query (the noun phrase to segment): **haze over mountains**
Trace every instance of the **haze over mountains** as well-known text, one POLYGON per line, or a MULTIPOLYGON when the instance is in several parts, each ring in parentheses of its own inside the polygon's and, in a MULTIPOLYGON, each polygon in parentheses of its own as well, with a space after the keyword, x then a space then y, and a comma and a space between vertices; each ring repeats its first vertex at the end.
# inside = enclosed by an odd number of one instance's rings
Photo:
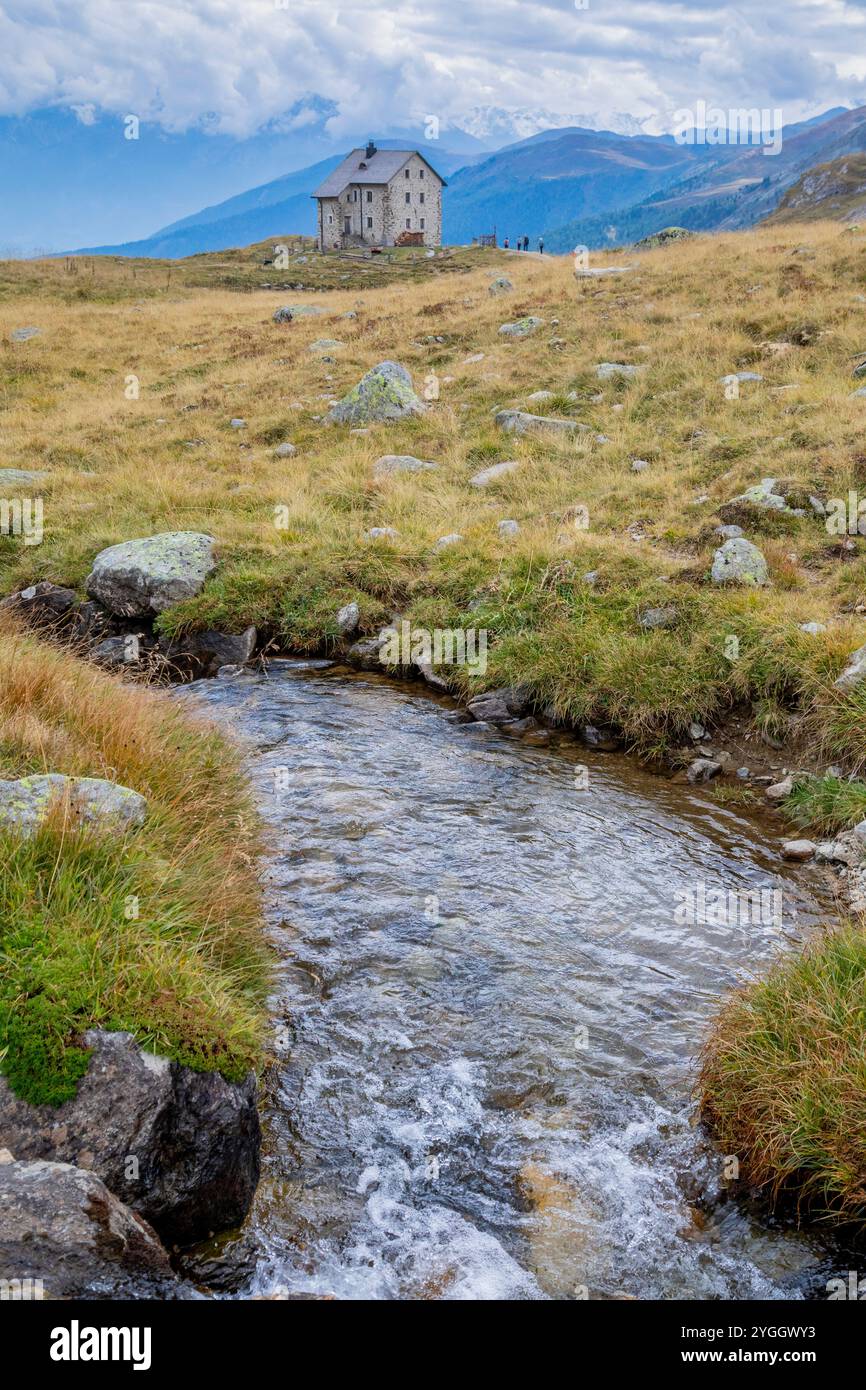
MULTIPOLYGON (((381 147, 419 147, 448 182, 443 206, 445 243, 464 243, 495 228, 500 238, 543 235, 549 251, 565 251, 580 243, 595 248, 630 242, 674 223, 697 231, 750 226, 773 212, 796 182, 813 167, 866 150, 866 108, 836 108, 786 129, 778 153, 767 153, 760 145, 680 144, 670 135, 646 135, 635 118, 620 116, 618 132, 575 126, 543 128, 494 150, 489 147, 507 130, 512 134, 552 118, 540 108, 509 112, 479 107, 467 119, 471 132, 450 127, 431 140, 415 128, 375 138, 381 147)), ((8 187, 15 187, 21 230, 44 202, 47 179, 57 228, 51 250, 80 248, 95 252, 171 258, 244 245, 290 233, 314 233, 313 190, 347 152, 326 140, 327 103, 313 124, 292 130, 293 115, 243 141, 193 130, 177 137, 150 127, 135 141, 126 140, 117 118, 86 112, 51 111, 24 118, 0 118, 0 168, 8 187), (75 237, 76 228, 142 223, 160 228, 149 235, 113 243, 75 237), (160 225, 160 214, 195 203, 198 193, 205 193, 200 209, 160 225), (286 174, 285 165, 325 146, 327 155, 286 174)))

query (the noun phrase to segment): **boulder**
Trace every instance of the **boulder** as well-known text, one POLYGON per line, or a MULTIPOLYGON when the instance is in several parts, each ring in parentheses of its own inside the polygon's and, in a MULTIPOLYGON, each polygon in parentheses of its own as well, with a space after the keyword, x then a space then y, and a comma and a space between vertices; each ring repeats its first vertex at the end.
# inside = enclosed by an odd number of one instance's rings
POLYGON ((630 468, 632 472, 637 473, 645 471, 649 468, 649 463, 645 460, 636 458, 631 461, 630 468))
POLYGON ((733 524, 726 524, 714 528, 714 533, 722 537, 723 540, 737 539, 744 535, 743 529, 739 525, 733 524))
POLYGON ((722 772, 722 764, 716 760, 702 757, 692 761, 687 770, 687 780, 692 783, 708 781, 722 772))
POLYGON ((514 289, 513 283, 505 276, 500 276, 493 280, 487 289, 490 296, 497 296, 506 293, 512 292, 514 289))
POLYGON ((794 510, 786 503, 786 490, 791 484, 780 483, 777 479, 768 477, 749 488, 743 493, 731 499, 719 507, 719 515, 728 520, 748 518, 750 513, 773 511, 781 513, 793 514, 794 510))
POLYGON ((239 417, 235 417, 230 420, 230 427, 235 430, 246 429, 247 427, 247 421, 243 418, 239 417))
POLYGON ((766 787, 765 792, 766 799, 772 803, 777 804, 783 801, 790 795, 793 790, 793 778, 789 775, 781 780, 766 787))
POLYGON ((94 825, 120 833, 140 827, 146 819, 147 805, 145 798, 133 790, 108 780, 83 777, 74 778, 58 773, 36 774, 12 781, 0 781, 0 829, 14 832, 24 838, 32 836, 44 822, 51 808, 68 800, 70 814, 79 825, 94 825))
POLYGON ((860 685, 866 675, 866 644, 852 653, 848 660, 848 664, 841 674, 834 683, 835 687, 841 690, 846 691, 853 689, 860 685))
POLYGON ((35 627, 56 627, 75 617, 80 602, 74 590, 45 581, 41 581, 34 585, 14 593, 0 602, 0 611, 6 611, 20 617, 35 627))
POLYGON ((385 455, 376 460, 373 467, 373 479, 378 480, 400 472, 416 472, 433 470, 439 467, 437 463, 427 460, 423 460, 411 455, 385 455))
POLYGON ((278 445, 274 450, 274 457, 279 458, 283 458, 294 457, 297 453, 297 447, 292 443, 287 441, 278 445))
POLYGON ((668 606, 666 607, 650 607, 638 615, 638 623, 641 628, 649 630, 674 627, 679 617, 676 608, 668 606))
POLYGON ((782 854, 784 858, 796 862, 804 862, 815 856, 816 846, 812 841, 801 839, 784 842, 782 846, 782 854))
POLYGON ((753 381, 758 382, 763 381, 763 375, 747 370, 743 370, 729 373, 718 379, 719 384, 725 384, 734 379, 740 382, 744 382, 753 381))
POLYGON ((501 324, 498 332, 502 335, 514 338, 525 338, 537 331, 545 323, 542 318, 530 315, 525 316, 514 322, 501 324))
POLYGON ((719 585, 733 583, 749 586, 763 586, 769 582, 769 576, 767 562, 761 551, 751 542, 741 537, 726 541, 715 553, 711 571, 712 582, 719 585))
POLYGON ((365 534, 367 539, 374 540, 392 540, 397 538, 399 533, 395 528, 388 526, 383 527, 373 527, 367 530, 365 534))
POLYGON ((28 341, 33 338, 41 335, 42 330, 34 326, 26 326, 14 329, 10 333, 10 340, 17 343, 28 341))
POLYGON ((484 488, 494 481, 516 470, 519 466, 519 462, 515 460, 507 460, 493 464, 473 475, 469 480, 471 486, 478 488, 484 488))
POLYGON ((496 425, 509 433, 524 434, 542 431, 550 431, 569 435, 590 430, 588 425, 573 420, 545 417, 514 409, 508 409, 497 412, 494 417, 496 425))
POLYGON ((521 718, 531 705, 531 695, 528 687, 503 687, 474 696, 467 704, 467 709, 474 719, 493 724, 498 724, 521 718))
POLYGON ((193 532, 171 532, 125 542, 110 547, 98 554, 86 582, 87 593, 117 616, 130 617, 162 612, 174 604, 197 594, 217 565, 212 552, 216 540, 210 535, 193 532))
POLYGON ((62 1162, 38 1161, 8 1161, 0 1163, 0 1265, 4 1280, 40 1280, 42 1297, 50 1299, 171 1297, 179 1286, 166 1252, 151 1227, 109 1190, 96 1174, 62 1162))
POLYGON ((275 311, 272 317, 274 322, 281 324, 291 322, 294 316, 289 306, 282 306, 275 311))
POLYGON ((634 248, 653 249, 680 240, 691 238, 695 234, 684 228, 676 226, 669 226, 634 243, 634 248))
POLYGON ((346 660, 352 665, 367 671, 381 670, 383 663, 380 657, 381 650, 391 638, 392 630, 383 629, 377 636, 358 640, 349 649, 346 654, 346 660))
POLYGON ((499 520, 497 528, 499 536, 505 538, 514 536, 518 534, 520 530, 519 523, 515 520, 509 519, 499 520))
POLYGON ((378 421, 391 421, 422 414, 427 408, 414 392, 411 376, 405 367, 392 361, 383 361, 366 373, 358 384, 329 411, 326 418, 330 423, 365 424, 378 421))
POLYGON ((223 665, 244 665, 253 657, 257 642, 257 629, 251 625, 243 633, 235 635, 213 630, 189 633, 179 638, 161 638, 157 645, 158 651, 171 663, 183 671, 204 675, 212 675, 223 665))
POLYGON ((463 536, 459 533, 449 533, 437 539, 433 546, 434 552, 439 552, 458 544, 464 540, 463 536))
POLYGON ((93 1172, 116 1197, 143 1216, 168 1244, 188 1244, 239 1223, 248 1210, 258 1181, 260 1133, 254 1076, 236 1085, 215 1072, 198 1072, 142 1049, 130 1033, 90 1030, 83 1039, 93 1052, 75 1097, 57 1107, 32 1105, 15 1097, 4 1078, 0 1077, 0 1135, 17 1159, 69 1163, 93 1172))

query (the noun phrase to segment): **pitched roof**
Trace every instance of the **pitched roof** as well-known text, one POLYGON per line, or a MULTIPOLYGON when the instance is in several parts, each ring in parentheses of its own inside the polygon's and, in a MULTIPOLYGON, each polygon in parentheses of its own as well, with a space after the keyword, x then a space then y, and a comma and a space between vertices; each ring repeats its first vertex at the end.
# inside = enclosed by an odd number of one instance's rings
POLYGON ((348 186, 354 184, 384 184, 389 182, 411 156, 416 155, 423 160, 444 186, 445 182, 419 151, 410 149, 400 150, 378 150, 368 159, 364 148, 356 148, 332 171, 311 195, 316 198, 337 197, 348 186))

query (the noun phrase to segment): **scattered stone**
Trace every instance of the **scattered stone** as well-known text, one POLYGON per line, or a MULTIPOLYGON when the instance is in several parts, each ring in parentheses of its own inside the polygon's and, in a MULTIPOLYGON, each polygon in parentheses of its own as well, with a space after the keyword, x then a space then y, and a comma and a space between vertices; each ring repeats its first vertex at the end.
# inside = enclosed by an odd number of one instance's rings
POLYGON ((520 435, 542 431, 549 431, 570 434, 588 431, 589 427, 577 421, 540 416, 514 409, 509 409, 496 412, 494 419, 497 426, 509 433, 515 433, 520 435))
POLYGON ((390 421, 424 413, 427 407, 415 394, 410 374, 404 366, 391 361, 383 361, 366 373, 358 384, 328 412, 327 421, 334 423, 363 424, 378 421, 390 421))
POLYGON ((705 757, 701 757, 694 760, 687 769, 687 778, 690 783, 705 782, 710 780, 722 772, 722 764, 718 761, 705 757))
POLYGON ((525 338, 537 331, 545 323, 542 318, 530 315, 513 322, 502 324, 498 330, 501 335, 518 338, 525 338))
POLYGON ((651 607, 638 616, 638 623, 641 628, 649 630, 674 627, 678 618, 677 610, 672 607, 651 607))
POLYGON ((848 664, 841 674, 834 683, 835 687, 844 691, 853 689, 860 685, 866 675, 866 644, 852 653, 849 658, 848 664))
POLYGON ((97 778, 73 778, 58 773, 36 774, 12 781, 0 781, 0 828, 13 831, 27 839, 41 827, 53 806, 68 801, 71 816, 82 825, 95 825, 121 833, 143 825, 147 812, 147 801, 139 793, 111 781, 97 778))
POLYGON ((788 797, 793 790, 793 778, 789 775, 778 782, 767 786, 765 790, 765 796, 767 800, 774 804, 780 803, 788 797))
POLYGON ((433 546, 434 552, 439 552, 463 541, 463 536, 458 533, 450 533, 437 539, 433 546))
POLYGON ((478 488, 484 488, 497 479, 512 472, 519 467, 519 460, 505 460, 489 466, 472 476, 469 481, 471 486, 478 488))
POLYGON ((688 731, 691 738, 696 741, 703 739, 706 735, 706 729, 697 721, 690 722, 688 731))
POLYGON ((778 482, 775 478, 763 478, 760 483, 754 485, 719 508, 720 515, 725 516, 727 511, 735 514, 744 510, 774 511, 792 514, 793 509, 787 506, 785 492, 790 485, 778 482))
POLYGON ((818 862, 842 864, 851 868, 857 867, 863 862, 864 854, 864 843, 860 836, 848 831, 836 836, 834 840, 823 842, 816 846, 815 858, 818 862))
POLYGON ((497 296, 506 293, 512 292, 514 289, 513 283, 505 276, 501 276, 494 279, 487 289, 490 296, 497 296))
POLYGON ((383 539, 392 540, 397 538, 399 534, 397 530, 388 526, 383 527, 373 527, 366 531, 366 537, 371 540, 378 540, 383 539))
POLYGON ((474 719, 493 724, 500 724, 521 718, 530 706, 531 698, 528 689, 524 687, 505 687, 479 694, 468 701, 467 709, 474 719))
POLYGON ((469 356, 463 360, 462 365, 469 365, 477 363, 484 360, 485 355, 482 351, 469 356))
POLYGON ((799 625, 801 631, 810 635, 817 635, 827 630, 826 624, 818 622, 807 622, 799 625))
POLYGON ((726 374, 718 379, 720 384, 726 384, 734 379, 743 382, 754 381, 759 382, 764 380, 763 375, 750 371, 744 370, 726 374))
POLYGON ((188 633, 178 638, 161 638, 157 645, 158 651, 178 669, 188 670, 192 674, 205 676, 215 674, 221 666, 230 665, 243 666, 253 657, 257 642, 257 629, 250 625, 242 634, 229 634, 214 630, 206 630, 188 633))
POLYGON ((328 311, 320 307, 301 304, 283 306, 276 311, 273 317, 275 322, 288 322, 295 318, 314 316, 320 316, 328 311))
POLYGON ((631 462, 631 471, 635 473, 639 473, 647 470, 650 467, 648 461, 641 459, 633 459, 631 462))
POLYGON ((79 606, 77 594, 71 589, 45 581, 41 581, 34 585, 14 593, 0 602, 0 611, 9 611, 22 617, 32 626, 56 626, 71 618, 79 606))
POLYGON ((25 326, 11 330, 10 337, 11 341, 16 342, 25 342, 37 336, 41 336, 42 330, 34 326, 25 326))
POLYGON ((680 240, 691 238, 695 234, 688 230, 677 226, 670 226, 654 234, 645 237, 633 244, 635 248, 652 249, 680 240))
POLYGON ((273 321, 277 323, 287 323, 292 321, 294 316, 291 309, 286 305, 277 309, 273 315, 273 321))
POLYGON ((40 487, 50 475, 43 471, 18 469, 14 468, 0 468, 0 488, 5 489, 24 487, 40 487))
POLYGON ((555 393, 546 389, 533 392, 526 398, 528 402, 539 402, 553 398, 555 393))
POLYGON ((278 445, 274 451, 274 456, 278 458, 285 458, 294 457, 298 452, 296 446, 292 443, 287 441, 278 445))
POLYGON ((635 270, 636 266, 627 265, 620 267, 592 268, 574 268, 574 274, 576 278, 595 278, 612 275, 619 275, 635 270))
POLYGON ((373 478, 378 480, 400 472, 416 472, 433 470, 437 468, 438 464, 428 460, 424 460, 408 455, 387 455, 380 457, 373 465, 373 478))
POLYGON ((216 567, 213 551, 215 540, 211 535, 193 532, 172 532, 120 543, 98 553, 86 582, 86 592, 117 616, 130 617, 162 612, 172 605, 197 594, 216 567))
POLYGON ((356 601, 352 601, 339 609, 336 615, 336 625, 341 636, 349 636, 357 630, 360 619, 359 605, 356 601))
POLYGON ((247 421, 244 419, 239 417, 235 417, 230 420, 230 428, 238 430, 247 428, 247 421))
POLYGON ((377 636, 361 639, 353 644, 346 653, 346 660, 351 664, 363 670, 382 670, 382 664, 380 654, 382 647, 391 639, 392 630, 383 628, 377 636))
POLYGON ((598 580, 598 571, 591 571, 586 573, 582 576, 582 580, 587 586, 594 587, 598 580))
POLYGON ((309 345, 309 352, 320 352, 327 353, 345 346, 342 341, 330 338, 322 338, 316 340, 309 345))
POLYGON ((596 375, 599 380, 606 380, 618 377, 629 379, 636 377, 641 368, 635 365, 605 362, 596 365, 596 375))
POLYGON ((619 747, 619 740, 612 729, 602 726, 596 726, 588 724, 579 729, 580 737, 587 746, 602 751, 616 751, 619 747))
POLYGON ((782 845, 782 855, 786 859, 798 862, 804 862, 812 858, 816 851, 816 845, 810 840, 801 839, 788 841, 782 845))
POLYGON ((169 1298, 178 1282, 165 1251, 151 1227, 107 1188, 97 1175, 67 1163, 11 1161, 0 1164, 0 1263, 6 1280, 41 1280, 43 1296, 53 1300, 92 1298, 96 1290, 101 1298, 169 1298))
POLYGON ((739 525, 733 524, 728 524, 715 527, 713 532, 726 540, 738 539, 744 535, 744 531, 739 525))
POLYGON ((507 519, 498 521, 498 534, 502 537, 511 537, 516 535, 520 532, 520 527, 518 521, 507 519))
POLYGON ((716 551, 711 571, 712 582, 719 585, 730 583, 735 583, 751 586, 763 586, 769 582, 769 574, 766 560, 761 551, 751 542, 741 537, 725 541, 721 548, 716 551))
POLYGON ((248 1211, 258 1181, 260 1136, 254 1075, 239 1083, 228 1082, 217 1071, 195 1071, 140 1047, 131 1033, 90 1030, 83 1039, 93 1053, 75 1096, 57 1107, 32 1105, 16 1097, 4 1079, 0 1077, 0 1132, 18 1160, 45 1159, 88 1167, 115 1195, 145 1217, 165 1241, 186 1244, 238 1223, 248 1211))

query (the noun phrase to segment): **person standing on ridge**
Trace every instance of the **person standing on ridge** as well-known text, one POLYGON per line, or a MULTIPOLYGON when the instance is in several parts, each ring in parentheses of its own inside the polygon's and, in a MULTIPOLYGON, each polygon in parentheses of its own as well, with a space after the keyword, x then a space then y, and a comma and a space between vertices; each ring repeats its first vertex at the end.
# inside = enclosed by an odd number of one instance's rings
POLYGON ((538 241, 538 245, 539 253, 543 255, 544 244, 543 237, 539 237, 538 241))

